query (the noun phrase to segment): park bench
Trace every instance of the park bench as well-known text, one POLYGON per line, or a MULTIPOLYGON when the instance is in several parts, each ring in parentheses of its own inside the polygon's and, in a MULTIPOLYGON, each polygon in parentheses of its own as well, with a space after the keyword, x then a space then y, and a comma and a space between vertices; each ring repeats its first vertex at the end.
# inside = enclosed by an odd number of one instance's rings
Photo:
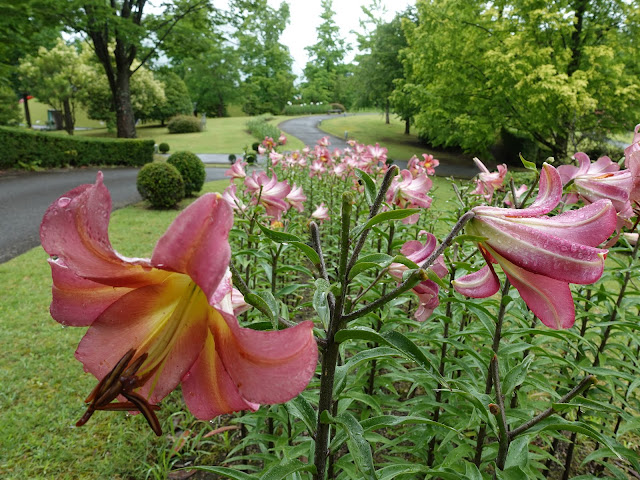
POLYGON ((326 112, 329 114, 337 113, 338 114, 343 113, 343 110, 339 109, 331 109, 326 112))

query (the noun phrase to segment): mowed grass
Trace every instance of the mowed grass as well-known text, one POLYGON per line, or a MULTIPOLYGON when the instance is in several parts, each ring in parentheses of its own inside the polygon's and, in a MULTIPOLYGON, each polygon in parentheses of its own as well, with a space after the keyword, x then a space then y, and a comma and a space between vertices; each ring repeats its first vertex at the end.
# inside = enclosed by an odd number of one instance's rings
MULTIPOLYGON (((74 425, 84 412, 83 401, 97 382, 92 376, 83 372, 82 365, 72 356, 85 328, 64 328, 51 318, 48 310, 51 299, 51 276, 46 253, 39 247, 0 266, 0 282, 2 289, 0 300, 0 352, 0 479, 36 479, 44 478, 67 479, 122 479, 143 478, 159 457, 165 459, 173 446, 171 414, 183 409, 180 394, 175 392, 165 400, 158 415, 163 425, 164 436, 159 438, 152 433, 141 415, 130 416, 123 412, 97 412, 84 427, 75 429, 74 425)), ((163 211, 149 210, 141 204, 114 211, 109 229, 112 243, 117 250, 128 256, 150 256, 156 241, 179 212, 175 210, 163 211)), ((204 191, 222 191, 228 184, 227 180, 206 183, 204 191)), ((194 199, 183 201, 183 206, 194 199)))
POLYGON ((471 162, 471 156, 453 152, 430 148, 426 146, 414 134, 404 135, 404 122, 396 117, 392 117, 387 125, 382 114, 356 115, 344 117, 337 117, 333 119, 323 121, 320 128, 324 131, 343 139, 346 130, 349 138, 365 144, 373 144, 377 143, 388 149, 388 157, 394 160, 408 160, 414 155, 419 156, 424 153, 432 154, 435 158, 446 161, 451 164, 468 166, 471 162))
MULTIPOLYGON (((156 125, 152 126, 137 126, 137 138, 152 139, 158 144, 165 142, 170 146, 170 153, 178 151, 185 150, 195 153, 232 153, 237 154, 242 153, 243 147, 250 149, 252 144, 259 140, 249 133, 246 124, 250 117, 225 117, 221 118, 207 118, 206 128, 203 132, 180 134, 170 134, 167 128, 156 125)), ((94 130, 78 131, 74 134, 79 135, 97 137, 108 137, 115 138, 115 133, 109 132, 104 128, 94 130)), ((280 150, 294 150, 303 148, 304 144, 295 137, 287 136, 287 145, 280 150)), ((272 117, 269 123, 275 125, 294 117, 282 116, 272 117)))

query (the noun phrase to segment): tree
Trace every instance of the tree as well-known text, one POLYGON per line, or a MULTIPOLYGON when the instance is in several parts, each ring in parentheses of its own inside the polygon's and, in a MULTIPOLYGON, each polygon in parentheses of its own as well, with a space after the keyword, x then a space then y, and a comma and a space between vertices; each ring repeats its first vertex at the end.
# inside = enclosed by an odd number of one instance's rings
MULTIPOLYGON (((83 98, 83 102, 87 109, 88 116, 93 119, 105 121, 110 129, 117 125, 117 117, 112 108, 112 93, 107 79, 103 73, 102 67, 93 54, 89 49, 84 49, 81 53, 80 61, 87 67, 86 73, 87 83, 87 94, 83 98)), ((166 102, 163 83, 156 79, 152 71, 134 63, 133 66, 137 71, 136 75, 131 78, 129 92, 129 98, 132 114, 137 120, 144 120, 152 118, 156 108, 166 102)))
POLYGON ((340 35, 339 29, 333 18, 335 13, 332 9, 332 0, 321 0, 322 13, 319 17, 323 20, 317 28, 318 42, 306 48, 310 58, 304 70, 306 81, 301 88, 304 101, 322 102, 345 101, 337 95, 337 86, 338 78, 345 75, 347 70, 343 63, 344 58, 350 47, 340 35))
POLYGON ((391 108, 391 95, 394 90, 396 81, 404 78, 404 68, 400 55, 400 51, 408 46, 402 28, 402 18, 406 15, 397 15, 391 22, 378 24, 370 35, 365 37, 360 37, 360 51, 368 49, 368 53, 361 54, 356 57, 358 64, 355 75, 358 93, 358 102, 364 106, 375 105, 384 109, 386 124, 390 123, 389 116, 391 108))
POLYGON ((161 14, 162 20, 158 21, 153 17, 145 16, 144 11, 146 0, 113 0, 109 3, 99 0, 70 0, 66 2, 51 1, 47 5, 53 15, 61 15, 68 27, 90 39, 94 51, 104 70, 112 98, 112 109, 115 113, 118 137, 136 137, 134 111, 131 100, 130 79, 157 51, 179 21, 196 11, 210 7, 210 0, 178 0, 171 3, 164 3, 165 10, 161 14))
POLYGON ((156 73, 156 77, 163 85, 163 89, 165 98, 164 102, 153 105, 150 114, 150 118, 161 121, 163 127, 166 120, 176 115, 183 114, 191 114, 193 111, 193 104, 190 97, 188 89, 184 81, 176 74, 166 69, 164 69, 156 73))
POLYGON ((0 84, 0 125, 17 125, 20 120, 20 114, 18 106, 18 98, 14 91, 7 85, 0 84))
POLYGON ((234 0, 231 5, 236 31, 234 36, 238 44, 237 52, 241 61, 241 68, 245 77, 243 85, 243 95, 245 99, 243 110, 250 115, 268 112, 273 113, 280 113, 293 94, 295 76, 291 71, 292 59, 287 47, 280 43, 280 35, 288 23, 290 15, 288 5, 283 2, 277 10, 269 7, 266 0, 234 0))
POLYGON ((433 0, 419 3, 419 25, 407 33, 409 46, 406 57, 415 75, 417 101, 421 106, 415 125, 429 141, 437 145, 457 145, 468 151, 485 150, 497 141, 503 131, 516 135, 561 159, 566 157, 570 147, 576 150, 587 138, 603 138, 611 131, 628 130, 637 115, 640 93, 637 88, 638 69, 637 50, 638 15, 631 3, 620 0, 559 0, 547 1, 515 0, 495 2, 456 0, 433 0))
POLYGON ((19 72, 23 83, 33 95, 43 102, 47 103, 63 113, 63 121, 65 130, 72 136, 74 132, 76 104, 86 98, 88 71, 87 66, 81 63, 79 55, 74 46, 68 45, 59 37, 57 44, 52 49, 48 50, 44 47, 40 47, 37 56, 28 56, 24 58, 19 67, 19 72))

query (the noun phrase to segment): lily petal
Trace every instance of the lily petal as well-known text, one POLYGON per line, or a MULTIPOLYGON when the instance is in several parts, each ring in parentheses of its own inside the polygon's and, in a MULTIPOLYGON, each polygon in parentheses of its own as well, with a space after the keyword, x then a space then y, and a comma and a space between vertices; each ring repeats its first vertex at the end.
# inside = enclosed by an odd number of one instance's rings
POLYGON ((545 325, 554 329, 566 329, 572 327, 575 321, 575 307, 568 283, 550 278, 546 276, 530 272, 513 264, 495 252, 491 252, 498 261, 509 280, 519 292, 522 298, 532 311, 541 321, 545 325))
POLYGON ((194 363, 182 380, 183 397, 188 408, 196 417, 202 420, 209 420, 219 415, 244 410, 257 410, 260 405, 246 401, 242 396, 226 370, 217 351, 213 335, 209 332, 203 349, 194 363))
POLYGON ((115 304, 105 310, 89 329, 81 341, 76 352, 76 358, 84 364, 85 368, 98 378, 103 378, 124 354, 132 348, 137 350, 138 356, 147 353, 148 357, 141 375, 152 372, 152 377, 138 392, 149 399, 150 403, 156 403, 174 389, 195 361, 203 347, 206 339, 210 308, 203 292, 186 275, 174 274, 161 284, 138 288, 121 297, 115 304))
POLYGON ((42 246, 49 255, 62 258, 65 265, 77 275, 90 280, 112 286, 137 287, 162 280, 162 274, 157 278, 152 277, 159 272, 149 272, 150 262, 146 259, 132 259, 121 256, 111 246, 108 235, 108 229, 111 207, 111 197, 103 182, 102 172, 98 172, 95 184, 87 184, 79 186, 63 195, 47 209, 40 227, 40 235, 42 246))
POLYGON ((493 295, 498 292, 500 285, 496 274, 491 264, 484 265, 484 267, 477 271, 458 278, 452 281, 453 288, 461 294, 473 298, 485 298, 493 295))
POLYGON ((231 254, 227 238, 233 223, 233 213, 229 204, 216 194, 205 194, 184 210, 173 222, 167 231, 159 240, 154 250, 151 261, 153 265, 165 270, 188 274, 206 294, 207 298, 211 298, 227 269, 231 254))
POLYGON ((216 346, 225 369, 234 381, 243 398, 251 402, 263 404, 270 404, 286 402, 301 392, 314 374, 317 362, 317 347, 312 331, 313 323, 307 320, 293 327, 277 331, 259 331, 240 327, 235 317, 226 313, 217 311, 211 326, 216 346))

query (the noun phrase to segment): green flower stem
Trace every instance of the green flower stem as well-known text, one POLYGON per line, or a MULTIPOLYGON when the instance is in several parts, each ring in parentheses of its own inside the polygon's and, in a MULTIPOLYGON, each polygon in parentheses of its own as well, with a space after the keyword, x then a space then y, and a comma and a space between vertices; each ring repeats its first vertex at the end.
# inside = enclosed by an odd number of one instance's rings
POLYGON ((505 465, 510 439, 508 432, 508 425, 506 419, 506 415, 502 391, 499 374, 499 365, 497 355, 494 354, 490 365, 491 377, 493 382, 496 395, 497 410, 496 414, 499 431, 499 447, 496 462, 497 468, 503 470, 505 465))
MULTIPOLYGON (((501 338, 501 334, 506 308, 506 304, 504 300, 508 293, 510 286, 510 282, 506 278, 501 293, 501 300, 497 318, 496 326, 493 338, 492 350, 495 356, 497 355, 501 338)), ((475 465, 479 467, 482 460, 482 454, 486 432, 486 424, 482 423, 479 429, 476 442, 476 450, 474 460, 475 465)), ((490 394, 493 386, 493 379, 491 373, 491 367, 488 368, 485 392, 486 396, 490 394)))
MULTIPOLYGON (((555 412, 554 407, 550 407, 539 414, 508 433, 510 442, 512 441, 517 437, 543 420, 547 418, 555 412)), ((559 399, 556 403, 564 404, 568 402, 578 395, 585 391, 596 382, 596 377, 593 375, 587 375, 582 381, 566 394, 559 399)))

